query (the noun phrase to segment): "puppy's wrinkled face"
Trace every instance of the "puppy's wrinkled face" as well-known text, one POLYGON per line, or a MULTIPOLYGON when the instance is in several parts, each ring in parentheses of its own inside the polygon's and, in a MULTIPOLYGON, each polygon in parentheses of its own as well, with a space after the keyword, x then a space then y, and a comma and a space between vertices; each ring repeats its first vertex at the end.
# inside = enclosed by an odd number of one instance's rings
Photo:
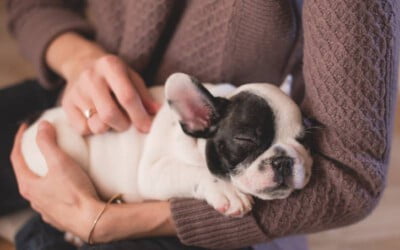
POLYGON ((278 88, 269 84, 246 84, 237 89, 227 98, 214 97, 200 84, 194 79, 184 74, 179 73, 171 76, 167 82, 166 89, 166 96, 171 106, 177 113, 183 129, 188 135, 206 138, 206 147, 205 151, 208 168, 213 174, 221 178, 228 179, 241 191, 263 199, 277 199, 286 198, 293 190, 303 188, 309 180, 311 171, 312 160, 308 151, 297 139, 301 138, 304 134, 300 110, 292 100, 278 88), (186 98, 179 97, 184 89, 186 98))

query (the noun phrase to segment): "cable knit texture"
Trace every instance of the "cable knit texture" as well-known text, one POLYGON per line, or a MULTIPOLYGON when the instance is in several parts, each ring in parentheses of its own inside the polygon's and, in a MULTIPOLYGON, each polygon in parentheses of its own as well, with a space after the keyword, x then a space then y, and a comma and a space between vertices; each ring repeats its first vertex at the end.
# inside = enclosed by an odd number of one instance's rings
POLYGON ((135 69, 141 73, 154 66, 154 83, 162 84, 171 72, 182 71, 195 75, 203 81, 220 82, 231 82, 238 85, 248 82, 266 82, 279 83, 288 71, 296 75, 295 89, 303 96, 300 103, 304 113, 320 122, 323 128, 318 129, 314 137, 315 151, 312 179, 305 189, 294 193, 288 199, 271 201, 257 201, 251 214, 239 219, 223 217, 202 201, 183 199, 172 200, 172 212, 180 240, 186 244, 214 248, 236 248, 289 235, 313 232, 350 224, 364 218, 376 205, 385 186, 396 90, 397 70, 399 0, 306 0, 301 7, 300 1, 280 0, 211 0, 193 1, 152 0, 120 1, 96 0, 88 1, 87 11, 92 17, 92 27, 81 15, 84 6, 76 1, 46 0, 10 0, 9 5, 9 26, 26 57, 36 65, 42 83, 49 88, 58 82, 57 77, 45 64, 43 55, 48 45, 55 36, 67 30, 72 30, 85 35, 95 34, 95 40, 107 50, 120 56, 135 69), (170 21, 175 15, 179 21, 170 21), (165 36, 167 28, 169 36, 165 36))

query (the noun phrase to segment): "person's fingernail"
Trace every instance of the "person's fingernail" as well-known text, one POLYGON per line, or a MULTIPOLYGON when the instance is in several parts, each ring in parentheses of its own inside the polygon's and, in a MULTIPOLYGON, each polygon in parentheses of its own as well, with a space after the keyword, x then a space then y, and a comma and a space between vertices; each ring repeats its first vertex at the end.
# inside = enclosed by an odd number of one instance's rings
POLYGON ((149 127, 145 126, 142 126, 140 130, 142 131, 140 132, 147 133, 149 132, 149 127))
POLYGON ((161 105, 155 102, 150 102, 148 106, 148 113, 153 116, 154 115, 158 112, 161 107, 161 105))
POLYGON ((148 121, 147 119, 141 127, 141 131, 146 133, 150 131, 151 124, 151 120, 149 118, 148 121))

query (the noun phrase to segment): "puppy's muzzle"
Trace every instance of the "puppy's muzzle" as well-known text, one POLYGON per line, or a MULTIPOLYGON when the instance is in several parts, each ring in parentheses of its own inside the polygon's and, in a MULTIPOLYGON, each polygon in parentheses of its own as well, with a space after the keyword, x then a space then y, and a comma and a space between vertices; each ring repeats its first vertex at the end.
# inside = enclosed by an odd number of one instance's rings
POLYGON ((289 180, 293 173, 293 169, 294 161, 291 157, 283 156, 279 156, 274 158, 271 160, 271 165, 274 172, 274 180, 278 186, 282 185, 286 185, 290 184, 291 181, 289 180))

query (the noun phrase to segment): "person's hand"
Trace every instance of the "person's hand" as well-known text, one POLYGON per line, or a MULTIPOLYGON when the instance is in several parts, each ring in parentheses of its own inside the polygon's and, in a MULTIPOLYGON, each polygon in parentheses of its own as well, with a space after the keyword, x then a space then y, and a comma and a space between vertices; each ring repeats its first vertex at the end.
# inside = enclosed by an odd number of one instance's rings
POLYGON ((148 132, 152 120, 151 115, 155 114, 158 108, 158 104, 153 99, 139 74, 131 69, 118 57, 110 54, 105 54, 89 63, 76 75, 66 75, 67 84, 65 92, 62 99, 62 105, 69 119, 74 127, 82 134, 95 133, 102 133, 110 129, 118 131, 125 131, 132 123, 140 132, 148 132), (90 118, 84 117, 84 111, 91 109, 93 113, 90 118))
POLYGON ((72 126, 82 134, 101 133, 111 129, 118 131, 125 131, 132 123, 140 132, 147 132, 151 126, 152 117, 160 106, 151 96, 142 78, 122 60, 118 57, 108 53, 95 43, 73 32, 66 32, 54 39, 46 51, 46 63, 66 80, 66 88, 62 98, 62 105, 72 126))
MULTIPOLYGON (((43 220, 62 231, 70 232, 81 239, 86 241, 93 222, 99 213, 104 207, 105 203, 100 200, 91 181, 85 171, 58 147, 55 129, 47 122, 42 122, 39 126, 37 142, 49 168, 46 177, 40 177, 31 172, 26 163, 21 152, 21 139, 27 125, 21 126, 15 138, 11 159, 21 195, 29 201, 33 209, 42 215, 43 220)), ((154 202, 134 203, 117 205, 111 204, 100 219, 93 233, 93 240, 98 243, 102 243, 129 238, 150 237, 172 235, 176 235, 176 230, 172 220, 169 202, 163 201, 152 201, 154 202)))
POLYGON ((86 239, 92 223, 101 206, 94 187, 84 170, 79 166, 57 146, 55 129, 48 122, 42 122, 39 127, 37 138, 37 142, 41 151, 44 156, 49 169, 46 177, 40 177, 31 172, 26 163, 21 152, 21 139, 27 125, 22 125, 16 136, 11 159, 21 195, 29 201, 33 209, 40 213, 44 221, 63 231, 68 231, 82 239, 86 239))

